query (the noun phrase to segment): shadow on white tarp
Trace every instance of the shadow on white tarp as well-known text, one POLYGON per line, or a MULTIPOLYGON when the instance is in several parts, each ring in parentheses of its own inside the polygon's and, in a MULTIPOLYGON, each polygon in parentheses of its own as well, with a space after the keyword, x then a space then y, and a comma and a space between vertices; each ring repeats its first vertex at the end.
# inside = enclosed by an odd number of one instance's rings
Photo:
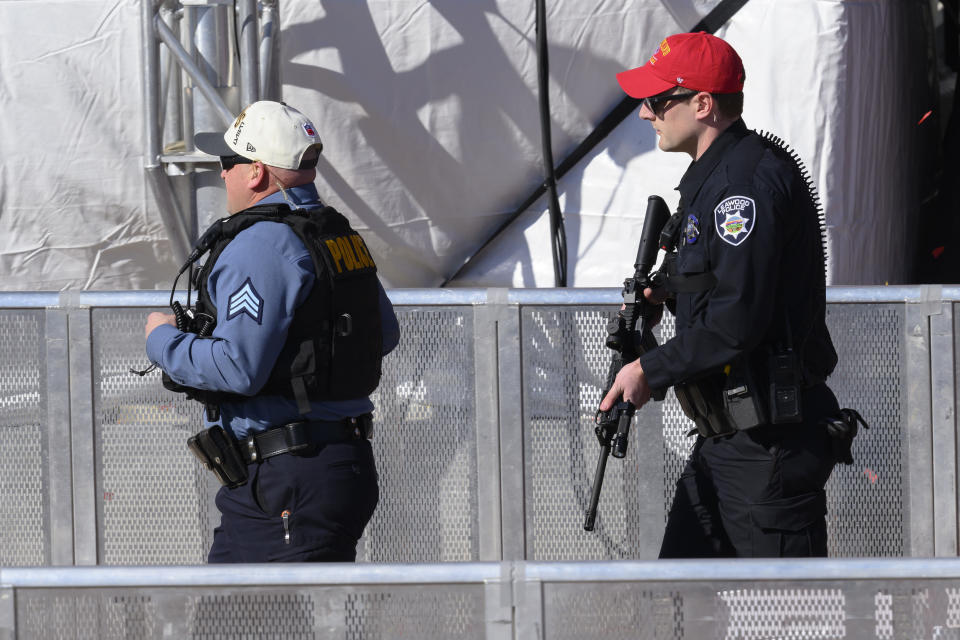
MULTIPOLYGON (((478 0, 360 2, 281 0, 281 63, 284 99, 312 117, 326 144, 316 181, 323 197, 350 216, 373 250, 387 287, 434 287, 455 272, 541 181, 533 2, 478 0)), ((139 1, 0 2, 0 24, 16 37, 0 38, 0 158, 0 289, 127 289, 167 287, 176 271, 157 206, 144 178, 143 82, 139 1)), ((925 3, 786 0, 752 0, 717 34, 728 39, 743 57, 747 71, 745 119, 749 127, 776 132, 795 147, 815 178, 827 213, 832 284, 874 284, 910 282, 921 198, 920 177, 927 170, 939 114, 916 124, 937 98, 925 3)), ((624 0, 604 2, 548 1, 554 156, 558 164, 622 97, 614 73, 644 63, 665 35, 691 28, 717 1, 624 0)), ((569 285, 582 287, 615 286, 632 270, 647 195, 657 193, 676 206, 675 187, 690 158, 658 151, 652 129, 633 114, 559 183, 569 246, 569 285)), ((554 286, 545 201, 543 197, 466 268, 454 286, 554 286)))

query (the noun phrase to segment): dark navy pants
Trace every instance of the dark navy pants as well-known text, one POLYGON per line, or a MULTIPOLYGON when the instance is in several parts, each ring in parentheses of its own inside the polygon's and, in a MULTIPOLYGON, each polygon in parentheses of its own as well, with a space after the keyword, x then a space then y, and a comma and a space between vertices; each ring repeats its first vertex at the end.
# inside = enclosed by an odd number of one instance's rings
POLYGON ((376 469, 370 442, 362 439, 314 447, 305 454, 283 454, 249 466, 250 478, 245 485, 233 489, 221 488, 216 497, 216 504, 221 513, 221 525, 214 530, 214 538, 208 559, 212 563, 311 562, 355 561, 357 543, 373 513, 379 498, 376 469), (285 529, 283 513, 287 514, 285 529))
POLYGON ((835 463, 832 440, 819 419, 836 414, 839 408, 835 397, 824 384, 803 392, 804 422, 795 424, 769 425, 710 439, 699 438, 677 484, 674 500, 670 510, 660 553, 661 558, 733 557, 821 557, 827 555, 825 486, 835 463))

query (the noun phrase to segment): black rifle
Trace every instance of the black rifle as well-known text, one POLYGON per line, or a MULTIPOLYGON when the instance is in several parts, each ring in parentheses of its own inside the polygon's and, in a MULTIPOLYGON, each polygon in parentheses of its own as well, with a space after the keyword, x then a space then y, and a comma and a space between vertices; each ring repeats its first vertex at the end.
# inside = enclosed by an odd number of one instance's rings
MULTIPOLYGON (((633 277, 625 279, 622 293, 624 307, 608 321, 606 346, 614 351, 601 399, 606 396, 621 368, 658 344, 652 333, 652 326, 659 307, 645 299, 644 289, 657 287, 656 276, 650 274, 660 248, 660 234, 671 213, 660 196, 649 196, 633 277)), ((622 399, 609 411, 598 411, 595 420, 597 425, 595 430, 601 449, 594 480, 591 499, 584 523, 584 530, 593 531, 607 460, 610 454, 617 458, 623 458, 627 451, 629 427, 636 409, 634 405, 622 399)), ((653 395, 655 400, 663 400, 663 391, 653 395)))

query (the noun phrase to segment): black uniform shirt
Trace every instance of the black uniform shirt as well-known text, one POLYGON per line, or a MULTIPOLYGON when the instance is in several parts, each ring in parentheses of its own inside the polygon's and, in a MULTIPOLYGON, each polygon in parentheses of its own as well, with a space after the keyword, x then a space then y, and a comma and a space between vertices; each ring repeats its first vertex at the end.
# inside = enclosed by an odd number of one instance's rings
POLYGON ((639 358, 651 388, 662 388, 717 371, 764 343, 783 339, 789 331, 793 344, 806 344, 811 355, 804 368, 818 370, 814 378, 825 379, 837 360, 824 323, 825 293, 819 219, 798 169, 786 158, 764 145, 768 144, 739 120, 723 132, 697 161, 690 164, 679 185, 682 215, 676 272, 688 276, 712 271, 717 283, 705 291, 676 294, 676 336, 639 358))

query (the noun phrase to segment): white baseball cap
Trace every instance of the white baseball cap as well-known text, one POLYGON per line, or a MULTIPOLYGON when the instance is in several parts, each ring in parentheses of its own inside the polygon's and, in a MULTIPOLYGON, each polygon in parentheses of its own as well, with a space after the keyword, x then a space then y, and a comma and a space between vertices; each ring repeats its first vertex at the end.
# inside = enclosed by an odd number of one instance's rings
POLYGON ((219 156, 239 155, 272 166, 288 169, 313 168, 322 148, 322 142, 313 125, 305 115, 282 102, 258 101, 246 107, 224 133, 212 132, 197 133, 194 138, 196 147, 208 154, 219 156), (304 154, 314 148, 317 154, 309 154, 305 161, 304 154))

